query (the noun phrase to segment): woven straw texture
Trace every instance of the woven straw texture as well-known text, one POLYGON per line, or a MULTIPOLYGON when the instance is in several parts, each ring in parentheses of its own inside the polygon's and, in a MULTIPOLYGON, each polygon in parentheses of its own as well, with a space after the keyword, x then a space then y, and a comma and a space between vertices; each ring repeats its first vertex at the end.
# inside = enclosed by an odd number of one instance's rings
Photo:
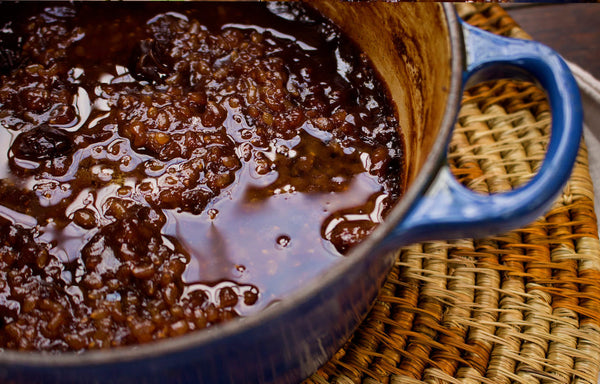
MULTIPOLYGON (((416 244, 403 249, 368 317, 343 348, 305 383, 486 383, 597 383, 600 364, 600 249, 585 144, 582 143, 576 166, 568 184, 547 215, 525 228, 490 238, 416 244)), ((543 158, 549 134, 550 114, 544 93, 531 84, 507 81, 482 84, 466 91, 450 149, 449 160, 458 178, 472 189, 484 193, 506 191, 528 180, 535 173, 543 158)), ((506 36, 529 38, 497 4, 456 4, 459 15, 474 25, 506 36)))

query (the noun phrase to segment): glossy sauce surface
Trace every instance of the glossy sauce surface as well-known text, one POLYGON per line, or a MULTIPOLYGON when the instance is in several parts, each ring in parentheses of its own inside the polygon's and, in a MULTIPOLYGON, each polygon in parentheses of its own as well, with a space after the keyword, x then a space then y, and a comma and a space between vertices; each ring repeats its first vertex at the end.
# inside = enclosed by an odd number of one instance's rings
POLYGON ((402 194, 402 143, 396 118, 386 99, 387 92, 365 58, 333 26, 296 4, 74 4, 2 5, 0 52, 0 347, 17 349, 79 350, 135 344, 183 334, 262 309, 304 285, 335 262, 372 231, 402 194))

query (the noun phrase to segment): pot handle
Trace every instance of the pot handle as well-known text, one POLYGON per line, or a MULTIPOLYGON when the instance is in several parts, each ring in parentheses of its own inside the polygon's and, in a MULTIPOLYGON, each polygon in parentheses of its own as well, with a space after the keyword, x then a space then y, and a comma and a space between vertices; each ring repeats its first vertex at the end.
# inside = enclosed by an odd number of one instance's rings
POLYGON ((526 184, 508 192, 489 195, 481 195, 461 185, 454 177, 446 161, 442 165, 434 179, 425 192, 419 197, 407 215, 383 242, 383 246, 395 246, 427 240, 481 237, 498 234, 526 225, 542 215, 562 189, 569 177, 578 152, 582 129, 582 109, 578 87, 568 67, 559 55, 548 47, 534 41, 506 38, 491 34, 462 22, 462 26, 466 49, 467 66, 462 83, 508 77, 521 77, 525 74, 537 81, 547 93, 552 113, 551 135, 546 156, 537 174, 526 184))

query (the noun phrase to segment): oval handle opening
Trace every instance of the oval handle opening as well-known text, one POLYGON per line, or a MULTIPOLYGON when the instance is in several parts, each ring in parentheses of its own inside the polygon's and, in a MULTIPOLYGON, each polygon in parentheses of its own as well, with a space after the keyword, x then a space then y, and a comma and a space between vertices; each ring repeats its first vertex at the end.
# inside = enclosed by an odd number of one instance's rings
POLYGON ((529 182, 509 192, 487 195, 478 194, 460 184, 452 174, 447 162, 440 167, 432 183, 423 195, 419 197, 407 215, 385 239, 382 246, 390 248, 426 240, 451 239, 471 237, 480 237, 497 234, 528 224, 544 213, 547 208, 560 192, 570 176, 578 152, 582 130, 582 110, 578 87, 566 64, 556 52, 538 42, 500 37, 471 26, 462 21, 466 52, 466 68, 462 78, 465 87, 481 81, 505 78, 523 78, 535 80, 546 91, 552 114, 551 135, 545 159, 537 173, 529 182))

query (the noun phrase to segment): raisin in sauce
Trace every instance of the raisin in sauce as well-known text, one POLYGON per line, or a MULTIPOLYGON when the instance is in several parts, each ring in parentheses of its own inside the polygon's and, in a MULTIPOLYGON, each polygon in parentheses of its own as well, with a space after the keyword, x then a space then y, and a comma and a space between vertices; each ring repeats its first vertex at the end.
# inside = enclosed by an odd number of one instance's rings
POLYGON ((138 344, 183 334, 257 311, 304 285, 341 258, 376 226, 402 194, 402 143, 397 122, 383 87, 366 58, 331 25, 297 4, 142 4, 138 3, 10 4, 2 4, 0 37, 0 348, 25 350, 76 351, 138 344))

